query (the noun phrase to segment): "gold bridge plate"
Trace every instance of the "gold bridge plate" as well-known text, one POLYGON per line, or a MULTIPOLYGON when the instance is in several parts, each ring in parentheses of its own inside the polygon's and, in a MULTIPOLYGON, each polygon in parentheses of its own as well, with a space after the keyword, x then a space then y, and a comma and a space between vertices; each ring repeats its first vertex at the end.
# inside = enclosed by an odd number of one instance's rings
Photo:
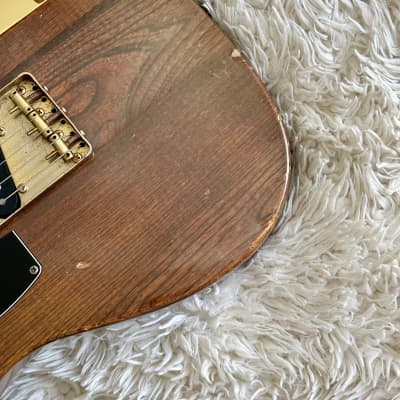
POLYGON ((4 32, 14 25, 37 8, 47 0, 0 0, 0 34, 4 32))
MULTIPOLYGON (((20 192, 21 206, 18 211, 24 207, 39 195, 92 154, 92 147, 85 137, 83 132, 78 129, 66 114, 65 110, 60 107, 48 93, 46 88, 41 85, 30 73, 23 73, 0 90, 0 147, 3 153, 14 182, 17 188, 24 188, 20 192), (9 112, 17 107, 9 96, 16 91, 22 94, 24 98, 29 99, 35 93, 35 100, 30 102, 33 111, 41 115, 44 120, 54 119, 49 125, 52 131, 58 134, 67 145, 73 158, 67 160, 56 154, 51 142, 38 132, 28 135, 35 127, 23 112, 19 111, 9 112)), ((0 225, 13 216, 11 215, 5 219, 0 219, 0 225)))

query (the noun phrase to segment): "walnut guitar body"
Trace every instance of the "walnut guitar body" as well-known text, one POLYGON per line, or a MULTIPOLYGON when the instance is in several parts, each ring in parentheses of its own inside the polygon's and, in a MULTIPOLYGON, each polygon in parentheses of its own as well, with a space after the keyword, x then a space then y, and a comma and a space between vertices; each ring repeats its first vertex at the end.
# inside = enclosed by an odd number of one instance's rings
MULTIPOLYGON (((85 135, 95 152, 0 225, 0 239, 14 231, 41 265, 42 273, 21 299, 0 318, 0 377, 15 363, 34 349, 52 340, 151 311, 180 300, 211 284, 249 258, 264 241, 278 220, 287 194, 289 174, 289 154, 287 140, 271 98, 243 58, 232 57, 233 45, 193 0, 50 0, 0 36, 0 86, 4 87, 23 72, 28 71, 44 86, 55 101, 67 109, 66 115, 85 135)), ((0 271, 14 268, 12 249, 6 248, 0 259, 0 271)), ((14 166, 11 153, 0 134, 0 147, 4 147, 12 175, 14 166)), ((20 183, 16 173, 15 186, 20 183)))

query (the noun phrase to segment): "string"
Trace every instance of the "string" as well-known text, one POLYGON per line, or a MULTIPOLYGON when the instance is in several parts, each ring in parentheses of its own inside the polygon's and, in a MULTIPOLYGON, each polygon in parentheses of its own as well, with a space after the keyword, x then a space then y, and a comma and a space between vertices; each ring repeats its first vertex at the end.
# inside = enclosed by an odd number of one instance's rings
POLYGON ((15 136, 11 134, 10 134, 8 138, 6 138, 6 139, 2 144, 1 142, 1 146, 8 142, 10 140, 15 136))
MULTIPOLYGON (((29 142, 23 146, 18 149, 6 158, 1 162, 0 163, 0 167, 5 163, 7 162, 7 159, 9 159, 16 154, 23 148, 28 145, 29 145, 29 142)), ((0 143, 0 148, 14 137, 14 135, 10 135, 10 137, 6 138, 6 140, 2 143, 0 143)), ((45 112, 43 116, 49 116, 53 114, 52 110, 47 112, 45 112)), ((35 140, 42 135, 38 134, 33 140, 35 140)), ((1 189, 1 182, 0 184, 0 191, 1 189)), ((39 132, 35 132, 36 135, 39 132)))
POLYGON ((6 139, 3 143, 2 142, 0 146, 3 145, 13 138, 15 136, 12 134, 11 133, 7 139, 6 137, 6 139))
MULTIPOLYGON (((23 146, 21 146, 15 151, 6 157, 4 154, 4 158, 6 158, 1 162, 0 163, 0 167, 4 164, 20 151, 24 148, 29 145, 31 145, 31 142, 27 141, 23 146)), ((37 139, 41 135, 37 135, 34 139, 33 137, 33 141, 37 139)), ((1 182, 0 184, 0 189, 1 187, 1 182)), ((1 144, 0 146, 1 148, 1 144)), ((4 143, 3 144, 4 146, 4 143)))
POLYGON ((14 175, 28 164, 28 162, 39 157, 43 157, 43 154, 39 153, 40 154, 33 154, 33 156, 24 161, 26 162, 18 168, 16 169, 14 169, 13 173, 8 176, 1 181, 0 184, 0 190, 1 190, 3 183, 13 177, 13 175, 14 175))
MULTIPOLYGON (((2 143, 0 143, 0 147, 3 146, 15 136, 11 134, 7 139, 6 137, 6 140, 2 143)), ((53 113, 50 111, 47 112, 46 111, 44 115, 49 116, 53 113)), ((0 163, 0 168, 6 161, 5 159, 4 161, 0 163)), ((9 156, 9 158, 13 155, 16 153, 13 153, 13 154, 9 156)), ((39 135, 34 139, 38 139, 36 138, 40 136, 41 135, 39 135)), ((20 109, 19 112, 21 111, 20 109)))
POLYGON ((51 165, 59 160, 64 157, 64 154, 61 154, 61 155, 52 161, 47 165, 43 168, 41 169, 35 174, 29 178, 29 180, 24 183, 19 185, 18 188, 6 197, 4 198, 0 198, 0 206, 4 206, 9 199, 17 193, 21 191, 22 187, 30 183, 31 182, 38 176, 47 170, 51 165))

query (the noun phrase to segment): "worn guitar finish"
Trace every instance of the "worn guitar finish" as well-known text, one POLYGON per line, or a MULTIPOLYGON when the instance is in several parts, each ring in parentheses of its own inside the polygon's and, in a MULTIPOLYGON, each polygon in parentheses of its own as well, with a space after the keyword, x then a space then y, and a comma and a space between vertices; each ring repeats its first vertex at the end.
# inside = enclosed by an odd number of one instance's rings
MULTIPOLYGON (((38 346, 60 337, 118 321, 156 309, 181 299, 211 284, 251 256, 272 230, 280 214, 287 193, 289 172, 287 140, 270 97, 242 58, 230 57, 234 46, 192 0, 79 0, 50 0, 0 37, 0 57, 1 87, 24 71, 29 71, 45 85, 55 100, 67 108, 69 116, 86 134, 95 151, 95 157, 84 162, 0 227, 0 238, 14 230, 43 267, 42 274, 19 302, 0 319, 0 375, 4 374, 13 364, 38 346)), ((3 254, 0 263, 2 270, 8 263, 7 254, 3 254)))

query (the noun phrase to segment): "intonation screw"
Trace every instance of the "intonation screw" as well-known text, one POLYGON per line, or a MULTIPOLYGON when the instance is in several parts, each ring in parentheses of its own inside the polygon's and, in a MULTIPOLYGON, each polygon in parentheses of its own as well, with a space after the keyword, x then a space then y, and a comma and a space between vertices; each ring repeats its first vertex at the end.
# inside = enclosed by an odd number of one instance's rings
POLYGON ((18 189, 19 193, 26 193, 28 190, 28 186, 26 184, 22 184, 18 186, 18 189))
POLYGON ((83 156, 79 153, 75 153, 73 157, 73 161, 76 163, 77 163, 82 160, 83 156))
POLYGON ((29 269, 29 273, 32 275, 37 275, 39 272, 39 267, 35 265, 32 265, 29 269))
POLYGON ((1 127, 0 128, 0 137, 4 137, 6 135, 6 131, 5 128, 1 127))

